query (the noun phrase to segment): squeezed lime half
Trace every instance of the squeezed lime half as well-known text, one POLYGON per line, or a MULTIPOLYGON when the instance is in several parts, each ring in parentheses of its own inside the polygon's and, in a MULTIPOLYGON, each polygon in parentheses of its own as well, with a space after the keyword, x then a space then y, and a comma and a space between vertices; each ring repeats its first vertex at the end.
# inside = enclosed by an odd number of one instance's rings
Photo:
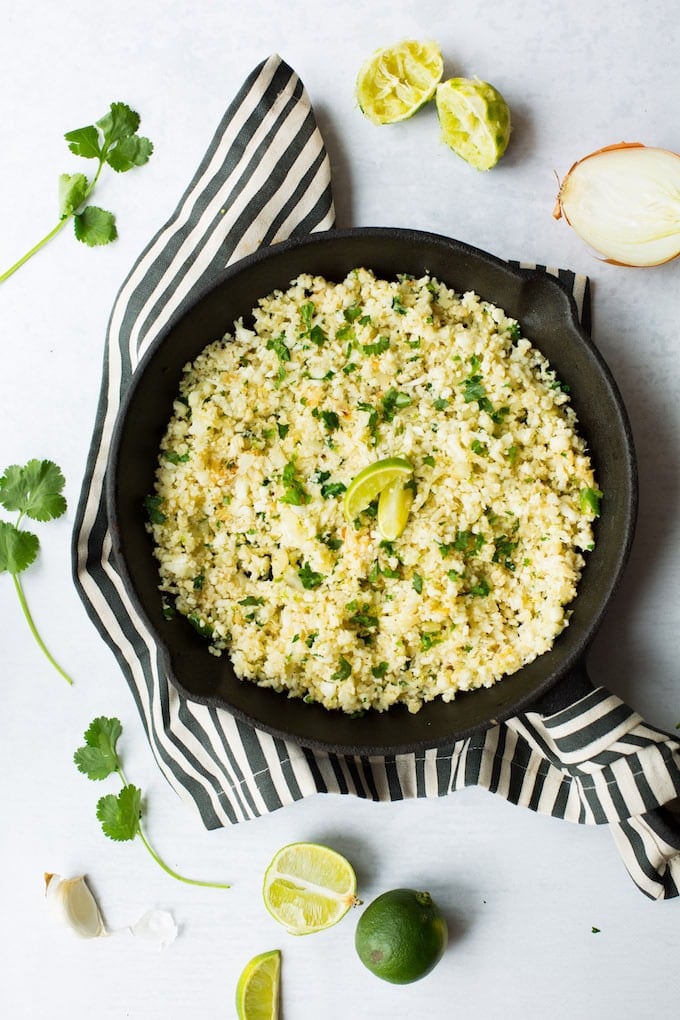
POLYGON ((507 148, 511 131, 511 119, 508 104, 495 87, 487 82, 459 77, 450 79, 438 85, 436 91, 436 106, 440 123, 442 140, 458 155, 478 171, 488 170, 497 164, 507 148))
POLYGON ((377 125, 395 123, 409 118, 423 105, 434 97, 436 88, 443 75, 443 59, 439 44, 430 41, 407 40, 393 46, 377 50, 363 65, 358 75, 356 85, 356 97, 360 108, 367 118, 377 125))

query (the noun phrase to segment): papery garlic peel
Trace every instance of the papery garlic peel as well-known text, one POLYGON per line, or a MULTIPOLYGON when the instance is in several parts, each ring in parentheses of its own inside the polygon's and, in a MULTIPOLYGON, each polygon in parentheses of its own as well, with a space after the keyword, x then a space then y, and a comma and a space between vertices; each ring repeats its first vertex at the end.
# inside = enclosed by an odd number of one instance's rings
POLYGON ((599 149, 573 164, 561 184, 553 214, 555 218, 563 218, 587 244, 611 263, 633 267, 649 267, 665 263, 680 255, 680 155, 665 149, 650 147, 638 142, 624 142, 599 149))
POLYGON ((57 874, 45 873, 46 897, 51 908, 57 919, 81 938, 95 938, 108 935, 99 908, 87 884, 84 875, 66 880, 57 874))

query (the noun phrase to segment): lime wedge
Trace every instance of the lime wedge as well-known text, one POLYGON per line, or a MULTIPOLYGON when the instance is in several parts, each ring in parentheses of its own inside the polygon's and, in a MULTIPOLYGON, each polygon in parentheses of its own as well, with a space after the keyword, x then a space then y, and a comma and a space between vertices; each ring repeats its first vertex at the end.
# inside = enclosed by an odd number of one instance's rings
POLYGON ((378 461, 364 468, 351 481, 344 495, 343 509, 346 520, 352 521, 389 485, 398 479, 407 480, 412 474, 414 469, 412 464, 406 457, 389 457, 378 461))
POLYGON ((236 1007, 239 1020, 279 1020, 281 954, 278 949, 257 955, 247 963, 240 976, 236 991, 236 1007))
POLYGON ((361 110, 369 120, 378 125, 394 123, 408 119, 424 104, 434 97, 436 88, 443 74, 443 60, 440 48, 435 42, 408 40, 394 46, 378 50, 365 62, 358 75, 356 85, 356 97, 361 110))
POLYGON ((264 903, 271 915, 293 935, 303 935, 323 930, 337 923, 351 907, 360 902, 356 897, 356 876, 349 862, 339 853, 325 846, 311 843, 294 843, 283 847, 274 856, 265 873, 263 889, 264 903))
POLYGON ((405 529, 414 497, 413 489, 404 478, 399 477, 385 487, 380 493, 377 520, 379 530, 385 540, 392 541, 399 537, 405 529))
POLYGON ((437 86, 436 105, 441 128, 441 138, 453 151, 477 170, 487 170, 495 166, 507 148, 511 130, 511 124, 509 107, 501 94, 490 84, 477 79, 453 78, 437 86))

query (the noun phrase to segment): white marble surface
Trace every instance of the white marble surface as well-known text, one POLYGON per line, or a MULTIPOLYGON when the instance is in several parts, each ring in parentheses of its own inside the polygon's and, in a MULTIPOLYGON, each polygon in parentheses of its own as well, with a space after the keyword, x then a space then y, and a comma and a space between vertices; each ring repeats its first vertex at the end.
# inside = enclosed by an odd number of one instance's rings
POLYGON ((634 888, 607 833, 540 817, 473 789, 439 801, 374 806, 345 798, 315 798, 257 821, 210 834, 171 792, 157 770, 127 689, 112 656, 89 622, 70 580, 69 541, 96 403, 106 321, 118 287, 143 245, 173 209, 227 104, 253 65, 277 51, 299 72, 311 95, 332 161, 339 225, 407 225, 444 232, 497 254, 570 267, 593 279, 594 337, 614 372, 630 412, 640 463, 642 509, 630 567, 590 656, 591 675, 636 706, 648 720, 670 730, 679 722, 680 536, 677 463, 680 446, 679 263, 645 271, 611 267, 595 260, 565 225, 552 219, 557 176, 595 147, 626 139, 680 150, 677 5, 671 0, 624 2, 473 0, 453 5, 429 0, 207 2, 2 0, 0 120, 0 266, 6 267, 55 222, 57 174, 75 167, 62 132, 101 116, 113 99, 133 104, 157 150, 146 169, 102 183, 97 200, 118 214, 120 240, 106 249, 89 251, 64 233, 0 289, 0 467, 42 456, 59 462, 67 477, 68 516, 40 529, 43 555, 24 578, 27 595, 48 644, 77 680, 70 690, 42 659, 24 625, 9 577, 0 578, 2 666, 0 958, 2 1014, 12 1020, 233 1017, 233 989, 242 965, 255 953, 278 945, 283 951, 285 1020, 468 1016, 485 1019, 677 1017, 680 902, 651 903, 634 888), (353 951, 354 917, 321 935, 295 940, 266 915, 259 896, 262 873, 272 851, 290 840, 329 842, 354 860, 365 900, 399 884, 428 887, 451 919, 452 939, 444 960, 430 978, 406 988, 383 984, 361 967, 353 951), (434 109, 397 128, 373 128, 353 104, 353 81, 360 62, 375 48, 406 37, 437 37, 445 52, 447 77, 460 74, 492 80, 514 110, 514 135, 506 157, 491 174, 477 174, 439 143, 434 109), (101 790, 76 773, 70 758, 91 718, 100 714, 120 716, 128 776, 148 793, 147 830, 172 865, 191 874, 233 881, 231 891, 195 890, 164 876, 138 843, 115 845, 102 836, 93 809, 101 790), (178 941, 162 953, 123 934, 96 942, 80 942, 53 925, 44 905, 42 876, 44 871, 89 875, 111 928, 124 927, 151 905, 172 909, 181 927, 178 941))

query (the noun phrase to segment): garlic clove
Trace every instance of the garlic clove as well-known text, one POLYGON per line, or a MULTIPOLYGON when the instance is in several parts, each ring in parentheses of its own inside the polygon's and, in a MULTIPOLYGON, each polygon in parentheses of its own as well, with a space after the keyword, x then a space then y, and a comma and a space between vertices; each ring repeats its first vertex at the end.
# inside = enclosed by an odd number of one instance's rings
POLYGON ((87 884, 84 876, 66 879, 57 874, 45 873, 47 903, 57 920, 70 929, 80 938, 95 938, 108 935, 96 901, 87 884))
POLYGON ((149 909, 129 930, 133 935, 158 944, 163 949, 174 942, 178 933, 177 925, 171 913, 167 911, 149 909))

